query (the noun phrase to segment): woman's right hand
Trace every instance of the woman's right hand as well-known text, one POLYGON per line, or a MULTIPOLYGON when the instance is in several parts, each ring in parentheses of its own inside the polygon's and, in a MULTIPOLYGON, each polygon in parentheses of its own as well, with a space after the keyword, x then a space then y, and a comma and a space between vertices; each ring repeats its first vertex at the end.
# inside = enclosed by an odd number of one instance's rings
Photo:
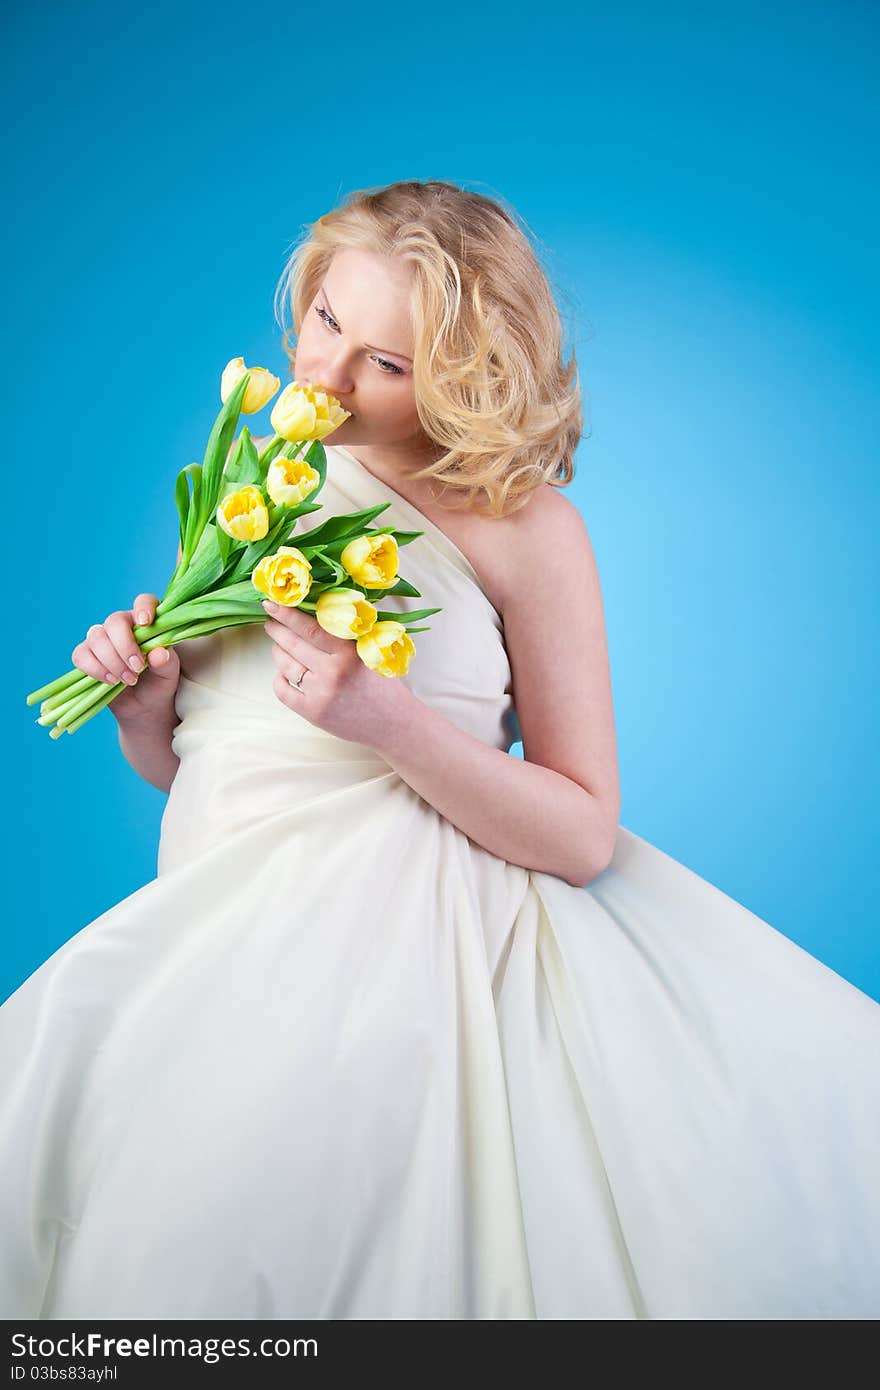
POLYGON ((124 681, 128 687, 117 694, 107 707, 119 721, 164 720, 172 717, 180 672, 179 657, 173 647, 158 647, 148 652, 144 667, 144 657, 133 635, 133 627, 153 622, 159 601, 157 595, 142 593, 136 597, 132 610, 119 610, 110 614, 102 624, 94 624, 89 628, 85 640, 73 648, 72 659, 75 666, 87 674, 109 685, 124 681))

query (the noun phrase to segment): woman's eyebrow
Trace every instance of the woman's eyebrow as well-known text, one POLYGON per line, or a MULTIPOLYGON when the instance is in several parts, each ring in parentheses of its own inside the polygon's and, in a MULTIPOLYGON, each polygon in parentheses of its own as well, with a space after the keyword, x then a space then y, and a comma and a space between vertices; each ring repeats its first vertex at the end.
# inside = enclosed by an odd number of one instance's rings
MULTIPOLYGON (((412 362, 411 358, 404 354, 365 343, 364 346, 372 351, 386 354, 393 357, 398 357, 407 362, 412 362)), ((339 323, 326 292, 322 286, 322 292, 326 301, 328 310, 333 318, 339 323)))

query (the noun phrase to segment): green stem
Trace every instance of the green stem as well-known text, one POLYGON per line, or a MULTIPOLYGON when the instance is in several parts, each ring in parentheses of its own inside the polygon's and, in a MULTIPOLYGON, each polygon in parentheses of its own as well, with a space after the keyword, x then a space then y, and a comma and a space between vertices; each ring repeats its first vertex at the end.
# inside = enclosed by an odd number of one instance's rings
MULTIPOLYGON (((108 687, 103 687, 103 682, 95 682, 95 689, 87 692, 72 702, 70 706, 61 713, 55 721, 57 727, 65 728, 83 712, 91 707, 96 701, 96 692, 109 688, 114 694, 126 687, 125 682, 120 682, 108 687)), ((101 700, 101 693, 97 693, 97 699, 101 700)))
POLYGON ((180 628, 161 633, 141 644, 142 650, 147 651, 160 646, 171 646, 193 637, 208 635, 227 627, 250 625, 265 621, 265 612, 259 615, 245 614, 232 615, 214 615, 190 623, 180 628))
MULTIPOLYGON (((73 707, 87 692, 84 688, 71 695, 68 699, 58 701, 46 709, 41 711, 41 715, 36 722, 44 727, 55 723, 60 716, 70 711, 73 707)), ((98 683, 89 678, 90 688, 88 692, 92 694, 98 683)))
POLYGON ((102 709, 109 704, 119 691, 120 686, 108 687, 98 700, 87 711, 83 713, 73 722, 63 727, 57 728, 51 732, 50 736, 58 737, 62 732, 73 733, 102 709))
POLYGON ((80 679, 69 684, 65 690, 41 702, 41 715, 68 703, 71 698, 78 694, 82 694, 88 687, 93 678, 85 673, 81 673, 80 679))
POLYGON ((79 668, 72 668, 70 671, 32 692, 26 698, 26 703, 30 705, 59 693, 75 682, 79 681, 84 674, 79 668))
POLYGON ((270 452, 283 437, 275 433, 272 439, 266 444, 258 456, 258 463, 262 472, 265 461, 270 452))
MULTIPOLYGON (((251 621, 257 621, 263 614, 256 612, 242 614, 242 600, 228 602, 224 604, 222 590, 188 600, 157 616, 152 625, 133 630, 136 639, 144 649, 147 644, 139 637, 138 633, 150 633, 148 641, 156 634, 162 635, 179 627, 206 620, 216 620, 221 626, 227 619, 244 616, 251 621)), ((254 588, 255 601, 258 593, 254 588)))

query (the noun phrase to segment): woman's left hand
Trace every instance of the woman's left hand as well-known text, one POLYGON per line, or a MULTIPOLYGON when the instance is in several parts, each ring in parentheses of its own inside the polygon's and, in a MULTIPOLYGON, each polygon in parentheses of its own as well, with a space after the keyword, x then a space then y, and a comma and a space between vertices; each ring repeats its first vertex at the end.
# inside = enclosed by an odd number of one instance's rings
POLYGON ((313 615, 296 608, 263 601, 263 606, 270 618, 263 627, 273 643, 272 656, 279 670, 273 681, 273 691, 281 703, 332 735, 381 751, 380 745, 404 714, 402 705, 414 696, 398 677, 385 677, 369 668, 358 655, 355 640, 338 638, 324 630, 313 615), (300 688, 291 683, 303 676, 300 688))

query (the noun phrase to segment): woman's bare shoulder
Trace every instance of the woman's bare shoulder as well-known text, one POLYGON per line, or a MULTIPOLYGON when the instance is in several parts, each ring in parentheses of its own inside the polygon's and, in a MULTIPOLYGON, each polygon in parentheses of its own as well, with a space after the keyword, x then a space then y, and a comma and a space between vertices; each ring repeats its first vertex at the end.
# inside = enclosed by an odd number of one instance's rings
POLYGON ((510 523, 511 527, 523 534, 535 535, 559 525, 575 525, 574 518, 581 520, 579 511, 571 500, 563 494, 561 489, 548 483, 541 483, 532 493, 524 505, 503 520, 510 523))
POLYGON ((574 552, 589 547, 589 539, 582 516, 574 504, 557 488, 548 483, 539 485, 520 509, 506 517, 490 520, 499 529, 491 538, 493 576, 502 611, 519 597, 527 597, 533 590, 536 566, 540 565, 546 573, 549 563, 563 570, 574 552))

